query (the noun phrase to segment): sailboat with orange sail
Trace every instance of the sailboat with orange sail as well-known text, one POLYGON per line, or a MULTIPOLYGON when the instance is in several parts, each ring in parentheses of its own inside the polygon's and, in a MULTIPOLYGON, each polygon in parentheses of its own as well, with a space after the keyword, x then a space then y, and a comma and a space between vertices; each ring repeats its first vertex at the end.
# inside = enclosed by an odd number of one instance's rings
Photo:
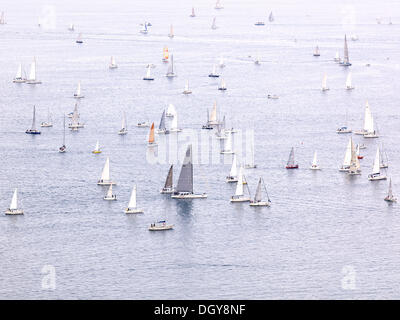
POLYGON ((157 146, 157 142, 155 142, 154 127, 154 121, 151 126, 150 132, 149 135, 148 145, 149 147, 156 146, 157 146))
POLYGON ((163 49, 163 56, 162 61, 164 62, 168 62, 169 60, 169 53, 168 48, 166 45, 163 49))

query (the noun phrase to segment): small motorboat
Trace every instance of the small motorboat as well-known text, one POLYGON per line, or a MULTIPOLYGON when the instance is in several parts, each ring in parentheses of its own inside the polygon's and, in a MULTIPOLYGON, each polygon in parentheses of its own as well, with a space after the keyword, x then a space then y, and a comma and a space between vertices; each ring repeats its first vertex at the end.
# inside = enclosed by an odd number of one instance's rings
POLYGON ((261 21, 257 21, 255 24, 255 26, 265 26, 265 23, 261 21))
POLYGON ((139 127, 149 127, 150 125, 148 122, 144 121, 142 122, 138 122, 136 126, 139 127))
POLYGON ((172 225, 167 224, 165 220, 164 220, 151 224, 148 230, 151 231, 160 231, 169 230, 173 229, 174 225, 170 224, 172 225))
POLYGON ((351 129, 345 126, 342 127, 337 129, 336 132, 336 133, 340 134, 351 133, 352 131, 351 129))

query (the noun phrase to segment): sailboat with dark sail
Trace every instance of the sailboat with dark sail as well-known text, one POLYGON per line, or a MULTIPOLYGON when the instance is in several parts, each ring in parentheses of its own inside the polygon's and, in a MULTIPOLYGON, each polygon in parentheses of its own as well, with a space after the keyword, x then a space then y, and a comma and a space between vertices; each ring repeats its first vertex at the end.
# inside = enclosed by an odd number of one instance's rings
POLYGON ((171 198, 180 199, 189 199, 204 198, 208 198, 206 193, 199 194, 195 194, 193 190, 193 172, 192 149, 192 145, 190 144, 187 148, 185 156, 176 188, 175 192, 171 196, 171 198))
POLYGON ((349 62, 349 57, 347 41, 346 35, 345 34, 344 43, 344 56, 342 62, 338 63, 342 66, 349 66, 353 65, 349 62))
POLYGON ((162 194, 170 194, 174 192, 173 183, 173 166, 172 164, 168 172, 168 173, 164 186, 160 192, 162 194))
POLYGON ((165 116, 166 118, 165 114, 165 110, 164 109, 160 120, 159 128, 156 131, 157 134, 168 134, 170 133, 169 130, 166 129, 166 126, 165 121, 166 123, 165 116))

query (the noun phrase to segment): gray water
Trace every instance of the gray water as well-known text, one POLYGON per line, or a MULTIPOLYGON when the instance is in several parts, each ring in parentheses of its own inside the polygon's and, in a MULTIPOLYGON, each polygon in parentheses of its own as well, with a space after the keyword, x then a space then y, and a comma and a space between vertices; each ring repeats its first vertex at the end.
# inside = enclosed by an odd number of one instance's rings
MULTIPOLYGON (((197 17, 189 18, 192 4, 185 1, 18 1, 2 0, 0 10, 6 13, 7 25, 0 26, 0 208, 5 211, 17 186, 25 216, 0 216, 0 297, 4 299, 106 299, 235 299, 318 298, 322 299, 399 298, 400 218, 398 205, 389 206, 383 199, 387 191, 388 181, 371 182, 367 179, 378 144, 383 143, 390 163, 387 173, 393 180, 394 194, 400 194, 399 153, 400 134, 398 101, 400 66, 400 5, 398 1, 358 1, 272 1, 266 4, 260 1, 224 1, 224 10, 213 10, 214 1, 193 1, 197 17), (273 205, 269 208, 252 208, 245 204, 230 204, 229 199, 235 187, 224 182, 230 168, 229 162, 195 164, 194 170, 195 191, 208 193, 207 200, 178 201, 159 194, 170 164, 152 164, 146 158, 148 129, 134 127, 135 122, 146 120, 158 122, 163 109, 172 102, 178 111, 180 127, 198 130, 205 121, 207 108, 211 108, 215 99, 229 126, 254 132, 257 169, 245 170, 253 194, 259 176, 264 178, 273 205), (354 141, 367 144, 361 164, 362 175, 351 178, 339 172, 349 136, 335 134, 336 127, 343 125, 347 114, 348 124, 353 129, 361 129, 366 99, 370 104, 381 138, 367 140, 354 135, 354 141), (56 152, 62 141, 62 114, 72 112, 75 101, 72 96, 80 79, 84 96, 78 108, 86 127, 75 133, 66 130, 67 154, 56 152), (107 155, 111 162, 111 177, 118 182, 115 191, 119 200, 111 203, 102 200, 107 189, 96 185, 107 155), (36 86, 11 83, 20 61, 27 71, 34 55, 37 60, 37 77, 44 83, 36 86), (38 124, 46 119, 48 107, 54 118, 54 128, 42 128, 39 136, 26 135, 24 131, 30 126, 33 104, 37 109, 38 124), (344 33, 359 36, 359 41, 348 41, 352 67, 345 69, 332 61, 337 50, 342 53, 344 33), (217 91, 218 80, 206 77, 222 53, 227 66, 221 71, 229 89, 225 92, 217 91), (162 49, 166 44, 173 53, 178 77, 170 81, 164 77, 168 65, 161 61, 162 49), (134 182, 138 187, 138 206, 144 209, 144 215, 123 214, 134 182), (176 226, 172 232, 151 233, 147 229, 150 223, 165 217, 176 226), (42 267, 55 266, 56 286, 53 291, 42 287, 42 267), (284 167, 292 145, 300 168, 289 172, 284 167), (155 82, 142 81, 147 63, 154 63, 155 82), (117 135, 124 110, 127 115, 129 134, 124 136, 117 135), (321 172, 309 171, 314 149, 318 151, 321 172), (355 91, 344 90, 346 75, 351 69, 355 91), (153 24, 148 35, 139 34, 139 24, 149 20, 153 24), (319 87, 326 71, 330 91, 322 93, 319 87), (181 95, 186 79, 190 80, 193 95, 181 95), (108 70, 110 55, 116 56, 118 70, 108 70), (104 151, 99 155, 91 154, 97 139, 104 151), (341 285, 350 275, 342 270, 352 270, 352 286, 341 285), (311 55, 316 44, 320 47, 321 55, 318 59, 311 55), (76 45, 75 40, 79 32, 83 33, 84 44, 76 45), (175 38, 167 38, 171 22, 174 26, 175 38), (37 26, 39 15, 48 17, 42 27, 37 26), (267 100, 267 93, 280 95, 280 100, 267 100), (276 21, 271 24, 266 19, 272 9, 276 21), (266 20, 266 27, 254 27, 257 20, 266 20), (252 59, 258 54, 262 62, 258 67, 252 59), (219 29, 210 29, 214 15, 219 29), (70 23, 75 23, 75 33, 66 30, 70 23), (382 25, 375 22, 376 17, 382 17, 382 25)), ((187 144, 182 138, 179 142, 179 161, 187 144)), ((174 168, 175 182, 179 173, 179 164, 174 168)))

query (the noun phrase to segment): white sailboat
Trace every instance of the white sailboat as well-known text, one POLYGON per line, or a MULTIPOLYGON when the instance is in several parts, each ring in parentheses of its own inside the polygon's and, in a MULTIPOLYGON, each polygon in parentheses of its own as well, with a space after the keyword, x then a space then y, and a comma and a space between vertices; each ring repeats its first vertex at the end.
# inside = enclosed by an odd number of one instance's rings
POLYGON ((219 153, 224 154, 234 154, 233 148, 232 145, 232 133, 228 132, 230 133, 227 133, 227 139, 225 141, 224 147, 222 151, 219 153))
POLYGON ((349 61, 349 55, 347 41, 346 36, 345 34, 344 43, 344 55, 342 63, 341 61, 340 64, 342 66, 346 66, 344 67, 351 66, 351 63, 349 61))
POLYGON ((166 76, 166 77, 171 78, 175 77, 178 75, 175 73, 174 66, 173 54, 171 54, 170 57, 170 64, 168 68, 168 70, 166 76))
POLYGON ((226 84, 224 79, 222 78, 219 87, 218 85, 218 90, 224 91, 227 90, 226 84))
POLYGON ((22 209, 20 208, 18 208, 18 193, 17 188, 15 188, 11 202, 9 207, 6 211, 5 214, 8 215, 21 215, 24 213, 22 209))
POLYGON ((213 20, 211 27, 211 29, 215 30, 216 29, 217 29, 216 21, 216 17, 214 17, 213 20))
POLYGON ((97 140, 95 147, 95 149, 91 152, 94 154, 100 154, 102 152, 100 148, 99 141, 97 140))
POLYGON ((237 182, 238 180, 237 166, 237 162, 236 155, 233 156, 232 165, 230 171, 229 176, 226 177, 226 182, 228 183, 237 182))
POLYGON ((81 92, 81 82, 79 81, 78 83, 77 90, 74 94, 74 98, 79 99, 84 98, 84 97, 81 92))
POLYGON ((25 133, 27 134, 31 134, 35 135, 37 134, 41 134, 41 132, 36 129, 36 109, 34 105, 33 107, 33 115, 31 128, 26 130, 25 133))
POLYGON ((322 86, 321 90, 324 91, 328 91, 329 89, 329 87, 327 85, 327 74, 324 74, 324 76, 322 82, 322 86))
POLYGON ((143 213, 145 212, 141 209, 137 208, 137 189, 136 185, 134 185, 132 190, 128 206, 124 211, 127 214, 136 214, 143 213))
POLYGON ((174 36, 174 31, 172 23, 170 26, 170 31, 168 35, 169 38, 173 38, 174 36))
POLYGON ((215 100, 211 114, 209 118, 208 125, 215 126, 221 123, 217 120, 217 105, 215 100))
POLYGON ((113 201, 117 200, 117 199, 116 195, 112 193, 112 183, 111 185, 110 183, 109 188, 106 195, 105 195, 103 199, 109 201, 113 201))
POLYGON ((259 56, 257 55, 254 61, 254 62, 256 65, 260 65, 261 63, 259 56))
POLYGON ((187 80, 185 86, 183 93, 184 94, 191 94, 192 92, 192 91, 189 87, 189 80, 187 80))
POLYGON ((273 22, 274 20, 273 12, 271 10, 269 17, 269 22, 273 22))
POLYGON ((195 16, 195 11, 194 7, 192 7, 192 11, 190 17, 195 17, 196 15, 195 16))
POLYGON ((176 110, 173 104, 169 104, 167 108, 166 117, 174 117, 175 113, 176 115, 176 110))
POLYGON ((224 8, 223 5, 222 5, 220 0, 217 0, 216 2, 215 9, 223 9, 224 8))
POLYGON ((396 202, 398 198, 394 197, 392 189, 392 184, 391 177, 389 181, 388 193, 386 197, 384 199, 385 201, 390 202, 396 202))
POLYGON ((319 48, 320 47, 316 46, 314 51, 313 56, 320 56, 320 53, 319 48))
POLYGON ((63 130, 63 145, 59 148, 59 152, 61 153, 65 153, 66 152, 65 137, 65 115, 64 113, 63 130))
POLYGON ((216 70, 216 66, 214 63, 212 71, 208 76, 214 78, 218 78, 219 76, 219 75, 216 70))
POLYGON ((183 130, 179 128, 178 127, 178 118, 177 113, 175 113, 173 118, 172 119, 171 126, 169 131, 172 132, 180 132, 183 130))
POLYGON ((352 77, 351 72, 349 72, 346 79, 346 90, 351 90, 355 88, 352 85, 352 77))
POLYGON ((316 152, 315 150, 314 155, 311 167, 309 168, 312 170, 320 170, 320 168, 317 161, 317 150, 316 152))
POLYGON ((192 145, 190 144, 187 149, 181 170, 177 185, 175 191, 171 196, 171 198, 180 199, 190 199, 203 198, 207 198, 207 194, 203 193, 204 194, 195 194, 193 190, 193 172, 192 149, 192 145))
POLYGON ((40 126, 43 127, 53 127, 51 114, 49 108, 48 111, 48 116, 47 121, 42 122, 40 126))
POLYGON ((151 67, 149 66, 147 66, 147 71, 145 77, 144 76, 143 80, 147 80, 151 81, 154 80, 154 77, 151 76, 151 67))
POLYGON ((143 25, 143 27, 140 31, 140 33, 145 34, 149 33, 148 32, 148 28, 147 27, 148 25, 146 21, 143 25))
POLYGON ((381 173, 380 166, 381 162, 380 153, 379 147, 378 146, 376 153, 375 159, 374 160, 372 173, 368 175, 368 180, 372 181, 381 180, 386 180, 387 178, 385 174, 381 173))
POLYGON ((71 123, 69 123, 68 127, 74 131, 78 131, 79 128, 83 128, 84 127, 84 123, 81 123, 80 120, 80 115, 78 111, 78 105, 79 104, 75 103, 74 111, 73 111, 71 119, 72 120, 71 123))
POLYGON ((13 78, 13 83, 22 83, 26 82, 27 79, 23 78, 22 73, 22 64, 20 63, 18 67, 16 75, 14 79, 13 78))
POLYGON ((243 182, 244 178, 243 173, 243 169, 242 165, 239 169, 238 179, 235 192, 235 195, 232 196, 230 200, 232 202, 250 202, 251 200, 249 196, 245 196, 244 193, 244 189, 243 182))
POLYGON ((353 142, 351 136, 347 145, 344 160, 342 165, 339 169, 339 171, 343 172, 347 172, 349 170, 351 161, 352 151, 352 146, 353 142))
POLYGON ((381 153, 380 157, 381 159, 380 168, 388 168, 388 158, 386 152, 383 148, 383 143, 380 149, 380 155, 381 153))
POLYGON ((128 132, 126 120, 126 115, 124 111, 122 121, 121 128, 118 133, 120 135, 126 135, 128 132))
POLYGON ((353 142, 351 139, 351 156, 350 165, 347 174, 351 176, 356 175, 361 175, 361 169, 360 164, 355 147, 353 142))
POLYGON ((257 165, 255 163, 254 150, 254 146, 252 143, 250 147, 251 162, 246 164, 245 164, 244 168, 249 169, 257 168, 257 165))
POLYGON ((377 132, 374 127, 374 122, 373 118, 372 113, 368 104, 367 102, 367 105, 365 117, 364 128, 365 132, 363 136, 365 137, 363 138, 378 138, 379 136, 377 132))
POLYGON ((107 157, 106 162, 103 169, 101 176, 101 179, 99 180, 97 184, 100 185, 115 185, 116 183, 111 180, 110 177, 110 164, 109 157, 107 157))
POLYGON ((264 181, 260 176, 256 191, 254 199, 250 201, 250 206, 265 206, 269 207, 271 205, 271 201, 268 194, 264 181), (262 190, 263 188, 267 196, 267 200, 263 200, 262 197, 262 190))
POLYGON ((33 60, 31 64, 29 76, 25 83, 30 84, 41 84, 42 82, 36 79, 36 58, 33 58, 33 60))
POLYGON ((111 56, 111 60, 110 62, 109 69, 114 69, 118 68, 118 65, 116 64, 115 57, 113 56, 111 56))

